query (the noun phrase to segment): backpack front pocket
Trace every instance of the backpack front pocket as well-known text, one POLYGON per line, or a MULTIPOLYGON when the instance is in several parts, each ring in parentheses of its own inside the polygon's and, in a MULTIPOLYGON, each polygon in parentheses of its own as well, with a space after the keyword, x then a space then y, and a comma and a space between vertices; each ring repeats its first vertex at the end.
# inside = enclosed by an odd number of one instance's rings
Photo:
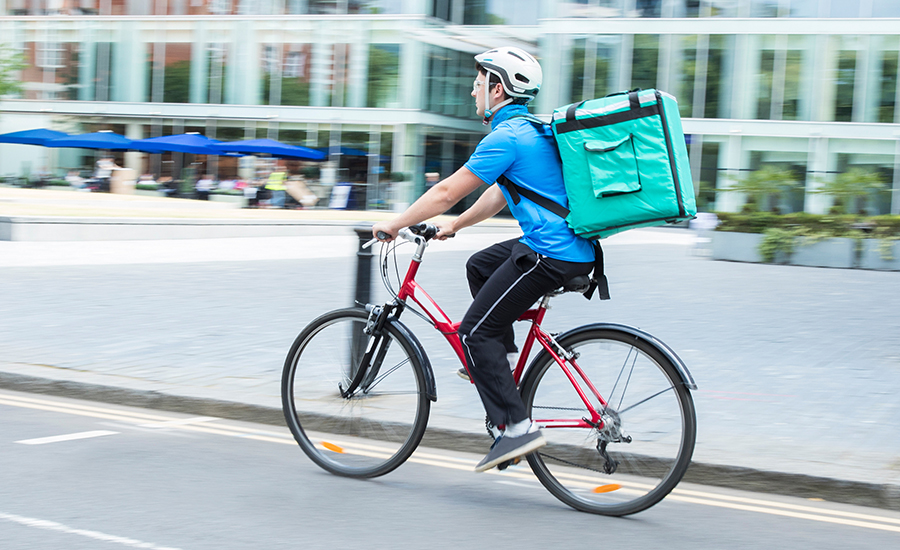
POLYGON ((615 141, 586 140, 584 145, 591 177, 593 191, 596 198, 600 198, 636 192, 641 190, 641 185, 634 145, 633 133, 615 141))

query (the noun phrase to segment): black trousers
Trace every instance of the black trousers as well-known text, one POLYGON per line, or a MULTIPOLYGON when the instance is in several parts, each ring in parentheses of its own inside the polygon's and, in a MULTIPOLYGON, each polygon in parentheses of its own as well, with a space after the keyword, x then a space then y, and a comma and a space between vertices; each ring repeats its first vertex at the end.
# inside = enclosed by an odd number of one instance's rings
POLYGON ((576 276, 589 274, 593 267, 593 262, 579 263, 557 260, 538 254, 516 239, 496 244, 473 255, 467 263, 467 277, 474 300, 462 321, 459 330, 468 368, 491 422, 498 426, 519 422, 528 418, 505 355, 517 350, 514 340, 513 324, 517 318, 548 292, 560 287, 576 276))

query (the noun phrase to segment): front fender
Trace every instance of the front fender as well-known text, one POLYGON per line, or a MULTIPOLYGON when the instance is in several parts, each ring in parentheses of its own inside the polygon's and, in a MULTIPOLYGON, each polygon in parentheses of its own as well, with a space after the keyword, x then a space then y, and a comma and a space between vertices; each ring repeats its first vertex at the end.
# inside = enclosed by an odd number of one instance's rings
POLYGON ((432 368, 423 347, 411 330, 396 318, 392 317, 388 320, 411 344, 416 357, 423 366, 423 370, 426 394, 429 399, 434 402, 437 400, 436 389, 436 385, 432 368))
MULTIPOLYGON (((561 342, 570 337, 586 332, 600 329, 624 332, 642 340, 656 349, 669 360, 675 366, 684 386, 691 390, 696 390, 697 386, 686 365, 674 351, 665 343, 643 330, 627 325, 611 323, 596 323, 578 327, 558 335, 555 340, 561 342)), ((548 353, 542 348, 531 364, 535 364, 548 353)))

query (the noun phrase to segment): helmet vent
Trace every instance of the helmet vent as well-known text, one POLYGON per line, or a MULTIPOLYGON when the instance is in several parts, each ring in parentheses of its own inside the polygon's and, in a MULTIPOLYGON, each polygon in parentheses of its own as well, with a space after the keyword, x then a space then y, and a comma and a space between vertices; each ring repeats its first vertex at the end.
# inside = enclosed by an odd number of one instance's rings
POLYGON ((524 62, 526 61, 525 58, 522 57, 516 53, 512 51, 508 51, 507 53, 512 56, 517 58, 524 62))
POLYGON ((516 73, 515 76, 516 79, 521 82, 528 84, 531 81, 525 76, 520 73, 516 73))

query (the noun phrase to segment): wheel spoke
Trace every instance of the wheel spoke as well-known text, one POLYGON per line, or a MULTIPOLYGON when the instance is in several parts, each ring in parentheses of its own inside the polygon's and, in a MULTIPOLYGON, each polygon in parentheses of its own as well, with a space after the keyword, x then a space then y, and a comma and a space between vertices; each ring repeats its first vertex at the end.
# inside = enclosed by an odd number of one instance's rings
POLYGON ((655 398, 665 393, 674 389, 672 386, 671 386, 633 404, 628 407, 617 411, 620 415, 642 404, 646 403, 655 398))

